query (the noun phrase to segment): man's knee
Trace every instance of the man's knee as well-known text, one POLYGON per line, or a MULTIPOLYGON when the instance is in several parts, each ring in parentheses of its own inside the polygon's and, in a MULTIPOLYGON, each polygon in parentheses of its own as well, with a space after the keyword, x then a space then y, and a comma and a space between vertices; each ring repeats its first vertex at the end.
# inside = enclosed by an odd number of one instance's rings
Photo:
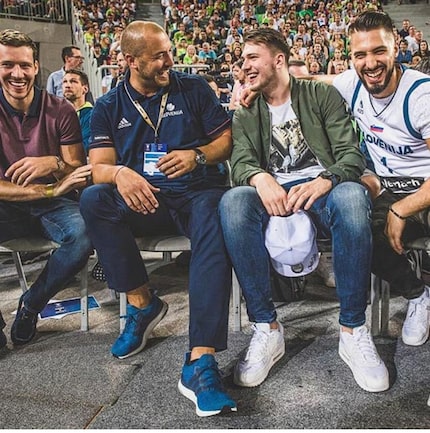
POLYGON ((85 220, 92 215, 100 210, 100 204, 103 200, 103 196, 108 192, 112 190, 111 185, 107 184, 97 184, 86 188, 83 190, 80 199, 80 209, 81 213, 85 220))
POLYGON ((350 213, 356 210, 359 212, 370 213, 371 207, 371 200, 367 189, 361 184, 353 182, 346 182, 340 184, 330 192, 330 198, 338 209, 345 210, 350 213))
POLYGON ((227 191, 223 196, 221 200, 219 205, 219 209, 221 216, 230 219, 237 215, 242 216, 248 209, 253 207, 253 203, 258 197, 256 193, 255 188, 246 186, 242 186, 238 187, 235 187, 227 191))

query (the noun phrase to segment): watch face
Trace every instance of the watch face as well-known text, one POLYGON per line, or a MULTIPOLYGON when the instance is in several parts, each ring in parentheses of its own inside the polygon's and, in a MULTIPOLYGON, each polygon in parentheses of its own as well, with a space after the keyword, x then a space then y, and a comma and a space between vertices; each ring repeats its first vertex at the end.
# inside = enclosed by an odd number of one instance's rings
POLYGON ((195 149, 196 155, 195 159, 198 164, 202 164, 202 165, 206 164, 206 157, 204 153, 198 149, 195 149))
POLYGON ((332 179, 330 178, 334 175, 328 170, 326 170, 322 172, 321 171, 320 175, 322 178, 327 179, 332 179))

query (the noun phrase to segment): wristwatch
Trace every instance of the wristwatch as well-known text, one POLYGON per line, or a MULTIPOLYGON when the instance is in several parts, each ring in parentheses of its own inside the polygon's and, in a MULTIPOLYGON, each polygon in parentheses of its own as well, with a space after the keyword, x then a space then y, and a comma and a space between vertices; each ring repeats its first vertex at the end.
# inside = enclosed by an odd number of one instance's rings
POLYGON ((334 187, 338 184, 340 183, 340 177, 329 170, 325 170, 321 172, 320 172, 318 176, 324 179, 330 180, 332 183, 332 187, 334 187))
POLYGON ((200 165, 206 165, 207 162, 206 157, 206 156, 200 149, 196 148, 194 149, 193 149, 196 154, 195 159, 196 163, 200 165))

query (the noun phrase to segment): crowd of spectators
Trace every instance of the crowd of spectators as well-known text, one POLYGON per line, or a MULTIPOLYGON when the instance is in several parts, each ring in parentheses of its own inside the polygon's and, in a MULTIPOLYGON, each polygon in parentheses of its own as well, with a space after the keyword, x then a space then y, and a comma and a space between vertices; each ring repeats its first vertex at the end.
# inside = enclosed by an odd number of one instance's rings
MULTIPOLYGON (((74 0, 73 3, 78 19, 79 25, 81 26, 86 44, 90 46, 90 51, 96 60, 98 67, 105 65, 118 66, 117 56, 120 51, 120 41, 122 32, 126 26, 136 18, 136 13, 137 3, 132 0, 118 0, 114 1, 104 0, 97 1, 87 0, 74 0)), ((118 68, 109 68, 102 71, 102 90, 104 94, 111 89, 111 82, 117 78, 118 68)))
MULTIPOLYGON (((304 62, 309 74, 338 74, 351 67, 348 35, 348 28, 359 12, 366 10, 382 10, 383 6, 378 0, 237 0, 230 1, 217 0, 161 0, 161 11, 164 16, 165 28, 171 39, 175 64, 184 65, 183 70, 194 73, 199 72, 212 75, 221 91, 220 102, 229 103, 233 94, 234 81, 233 66, 241 57, 244 34, 251 29, 261 27, 271 27, 283 33, 291 49, 291 60, 304 62)), ((120 49, 121 31, 136 17, 136 3, 131 0, 73 0, 83 30, 86 43, 90 46, 98 65, 116 65, 116 56, 120 49)), ((400 29, 395 29, 400 50, 398 61, 409 67, 417 64, 421 58, 429 55, 428 43, 423 38, 423 33, 405 18, 400 29)), ((115 70, 106 72, 115 75, 115 70)))

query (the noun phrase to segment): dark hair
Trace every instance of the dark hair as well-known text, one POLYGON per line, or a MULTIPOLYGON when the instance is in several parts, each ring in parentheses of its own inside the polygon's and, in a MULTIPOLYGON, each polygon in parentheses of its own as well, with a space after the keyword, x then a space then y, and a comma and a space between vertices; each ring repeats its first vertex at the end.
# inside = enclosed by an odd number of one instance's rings
POLYGON ((233 63, 232 67, 236 67, 235 66, 240 68, 241 69, 243 65, 243 59, 241 59, 237 60, 237 61, 233 63))
POLYGON ((6 29, 0 32, 0 45, 16 47, 29 47, 33 52, 33 61, 37 60, 38 56, 37 46, 31 38, 26 34, 16 30, 6 29))
POLYGON ((349 31, 350 36, 353 32, 366 32, 372 30, 380 29, 384 29, 388 33, 393 33, 394 24, 392 20, 386 13, 379 11, 365 11, 357 16, 354 22, 350 24, 349 31))
POLYGON ((72 57, 73 55, 73 49, 78 50, 80 50, 80 48, 76 46, 72 45, 71 46, 67 46, 62 49, 62 54, 61 54, 63 62, 64 62, 66 61, 66 57, 72 57))
POLYGON ((288 66, 306 66, 306 62, 300 59, 290 59, 288 62, 288 66))
POLYGON ((202 73, 204 74, 200 74, 208 83, 215 82, 215 80, 213 76, 208 74, 202 73))
POLYGON ((271 28, 261 28, 253 30, 246 34, 244 39, 244 43, 251 43, 255 44, 264 45, 268 47, 273 53, 280 52, 285 55, 286 62, 287 64, 290 56, 290 50, 285 38, 280 32, 271 28))
POLYGON ((81 84, 89 87, 89 81, 88 77, 86 73, 80 70, 74 69, 68 69, 70 70, 66 70, 65 73, 66 74, 70 73, 71 74, 78 75, 80 78, 81 84))
POLYGON ((430 57, 423 57, 416 65, 411 68, 412 69, 414 69, 424 73, 428 75, 430 75, 430 57))

